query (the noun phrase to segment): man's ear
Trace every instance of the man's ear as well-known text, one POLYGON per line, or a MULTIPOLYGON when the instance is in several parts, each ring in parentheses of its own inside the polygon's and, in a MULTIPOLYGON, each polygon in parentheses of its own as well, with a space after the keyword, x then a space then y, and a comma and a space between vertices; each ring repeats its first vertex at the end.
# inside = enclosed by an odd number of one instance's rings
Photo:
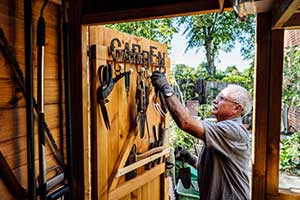
POLYGON ((236 104, 234 107, 234 112, 237 113, 241 113, 243 110, 243 108, 240 104, 236 104))

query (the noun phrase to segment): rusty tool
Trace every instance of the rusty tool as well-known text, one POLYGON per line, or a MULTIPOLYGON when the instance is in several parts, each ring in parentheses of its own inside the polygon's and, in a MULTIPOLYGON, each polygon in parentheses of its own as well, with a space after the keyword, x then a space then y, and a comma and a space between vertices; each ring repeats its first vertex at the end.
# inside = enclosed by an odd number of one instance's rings
POLYGON ((139 74, 137 80, 136 99, 136 105, 137 111, 136 122, 140 124, 140 138, 142 138, 144 137, 145 129, 145 125, 146 123, 148 133, 149 135, 149 129, 147 117, 147 114, 146 114, 149 103, 149 96, 151 91, 150 84, 148 80, 149 77, 147 77, 145 71, 146 71, 144 67, 142 67, 140 71, 137 73, 139 74))
POLYGON ((107 98, 112 91, 114 86, 116 82, 122 78, 130 75, 132 71, 132 69, 126 72, 123 72, 115 76, 115 78, 112 78, 112 68, 111 64, 106 64, 108 65, 101 65, 98 69, 98 73, 99 87, 97 90, 97 102, 99 103, 104 121, 107 129, 110 129, 110 122, 107 110, 105 104, 109 102, 107 98))

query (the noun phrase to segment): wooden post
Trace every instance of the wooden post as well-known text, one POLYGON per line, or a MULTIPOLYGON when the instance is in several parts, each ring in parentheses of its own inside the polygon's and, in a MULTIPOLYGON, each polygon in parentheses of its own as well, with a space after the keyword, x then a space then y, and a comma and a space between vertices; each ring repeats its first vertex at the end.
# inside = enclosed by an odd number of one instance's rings
POLYGON ((267 134, 267 130, 269 102, 269 91, 270 69, 270 54, 271 42, 270 44, 271 36, 271 13, 263 13, 257 15, 257 30, 256 41, 257 45, 256 50, 256 65, 255 70, 254 111, 253 121, 254 127, 254 135, 252 139, 253 158, 252 160, 253 164, 252 191, 252 199, 265 199, 266 157, 267 134))
POLYGON ((269 101, 268 124, 268 128, 267 151, 266 186, 267 184, 266 190, 267 194, 277 194, 279 185, 279 149, 280 135, 281 109, 282 79, 283 57, 284 30, 272 30, 271 49, 271 54, 270 58, 271 62, 270 72, 270 82, 269 101))
POLYGON ((84 127, 83 122, 83 116, 87 113, 83 113, 82 77, 82 47, 81 20, 82 0, 74 0, 70 5, 70 36, 70 63, 71 67, 70 71, 71 77, 71 103, 72 101, 71 109, 71 113, 73 136, 72 140, 73 158, 73 183, 71 183, 73 187, 73 199, 84 199, 84 157, 83 151, 84 147, 83 132, 84 127))

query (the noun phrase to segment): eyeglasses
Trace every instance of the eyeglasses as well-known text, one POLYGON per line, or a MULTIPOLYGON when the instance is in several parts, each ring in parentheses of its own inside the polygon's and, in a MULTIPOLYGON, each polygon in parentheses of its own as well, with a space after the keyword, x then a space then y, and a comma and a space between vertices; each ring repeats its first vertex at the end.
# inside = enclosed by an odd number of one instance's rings
POLYGON ((218 102, 222 101, 226 101, 236 104, 240 104, 240 103, 230 99, 226 97, 222 94, 220 94, 216 96, 215 100, 219 101, 218 102))

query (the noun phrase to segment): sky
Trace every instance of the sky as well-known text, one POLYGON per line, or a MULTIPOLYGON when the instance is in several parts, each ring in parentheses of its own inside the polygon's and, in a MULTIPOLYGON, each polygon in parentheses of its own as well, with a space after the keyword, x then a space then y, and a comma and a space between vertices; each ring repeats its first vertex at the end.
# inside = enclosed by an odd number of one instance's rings
MULTIPOLYGON (((179 33, 174 34, 173 38, 171 42, 171 49, 170 53, 171 65, 174 66, 177 64, 185 64, 191 67, 197 67, 201 62, 206 61, 204 50, 204 49, 199 50, 197 54, 195 49, 191 50, 190 50, 185 53, 185 50, 187 43, 185 36, 182 35, 181 31, 179 31, 179 33)), ((242 57, 240 53, 240 46, 241 46, 238 42, 232 52, 227 53, 223 52, 220 52, 218 60, 215 64, 216 64, 218 70, 225 70, 227 66, 231 66, 235 65, 238 69, 239 71, 243 71, 244 69, 249 68, 250 61, 246 61, 242 59, 242 57)))

